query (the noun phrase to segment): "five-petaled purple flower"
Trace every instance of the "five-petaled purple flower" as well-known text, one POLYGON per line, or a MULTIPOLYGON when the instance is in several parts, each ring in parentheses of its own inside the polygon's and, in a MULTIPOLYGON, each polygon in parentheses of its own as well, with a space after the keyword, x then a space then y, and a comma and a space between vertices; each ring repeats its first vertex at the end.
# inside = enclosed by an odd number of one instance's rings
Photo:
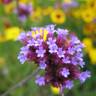
POLYGON ((62 48, 58 48, 58 49, 57 53, 59 58, 65 57, 64 56, 65 51, 62 50, 62 48))
POLYGON ((69 70, 70 69, 64 68, 63 68, 61 72, 62 76, 64 76, 66 79, 70 73, 69 70))
POLYGON ((63 58, 62 61, 66 64, 71 62, 69 57, 67 56, 63 58))
POLYGON ((79 76, 79 80, 80 78, 81 83, 85 82, 85 80, 91 76, 90 72, 88 71, 84 71, 86 72, 82 72, 79 76))
POLYGON ((74 86, 73 81, 69 80, 68 79, 65 83, 65 88, 69 89, 69 90, 74 86))
POLYGON ((35 83, 39 85, 40 86, 45 85, 45 82, 44 77, 37 76, 35 83))
POLYGON ((59 47, 55 44, 53 44, 49 46, 49 51, 52 55, 52 53, 56 53, 58 48, 59 47))
POLYGON ((42 47, 38 47, 40 48, 36 50, 37 56, 38 57, 44 57, 44 53, 46 52, 42 47))
POLYGON ((55 44, 56 40, 55 40, 52 38, 48 38, 47 44, 50 46, 54 44, 55 44))

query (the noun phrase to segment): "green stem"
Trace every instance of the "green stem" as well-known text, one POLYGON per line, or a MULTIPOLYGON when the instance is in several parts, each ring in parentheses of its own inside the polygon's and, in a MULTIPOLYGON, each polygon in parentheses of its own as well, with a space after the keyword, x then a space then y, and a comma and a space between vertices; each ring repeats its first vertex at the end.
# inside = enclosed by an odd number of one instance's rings
POLYGON ((0 96, 8 96, 8 94, 12 92, 14 90, 24 85, 30 80, 33 78, 31 77, 34 77, 40 70, 38 67, 37 69, 26 77, 22 80, 16 84, 14 85, 10 88, 4 93, 1 95, 0 96))

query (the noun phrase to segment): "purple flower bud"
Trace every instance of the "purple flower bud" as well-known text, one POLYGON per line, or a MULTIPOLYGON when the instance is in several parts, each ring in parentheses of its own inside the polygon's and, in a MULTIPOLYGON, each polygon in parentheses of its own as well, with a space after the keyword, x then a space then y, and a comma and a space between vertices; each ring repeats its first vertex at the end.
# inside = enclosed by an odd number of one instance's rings
POLYGON ((84 83, 87 78, 91 77, 91 73, 88 71, 84 71, 86 72, 81 72, 79 76, 79 78, 82 84, 83 83, 84 83))
POLYGON ((62 48, 58 48, 57 54, 59 58, 60 58, 64 57, 65 51, 62 50, 62 48))
POLYGON ((72 57, 71 63, 74 65, 77 65, 78 63, 77 59, 75 58, 77 57, 72 57))
POLYGON ((68 79, 65 83, 65 88, 70 89, 68 90, 72 89, 73 85, 74 87, 73 81, 69 80, 68 79))
POLYGON ((42 62, 41 60, 39 64, 40 68, 41 69, 45 69, 46 68, 46 64, 44 60, 42 62))
POLYGON ((50 45, 49 47, 49 51, 52 55, 52 53, 57 53, 58 47, 56 44, 52 44, 54 45, 50 45))
POLYGON ((44 57, 44 53, 47 51, 42 48, 44 47, 38 47, 40 48, 36 50, 37 56, 38 57, 44 57))
POLYGON ((62 59, 65 64, 70 63, 71 62, 68 56, 67 56, 62 59))
POLYGON ((22 41, 26 39, 26 33, 23 32, 19 35, 18 40, 21 41, 22 41))
POLYGON ((33 39, 29 40, 27 45, 28 47, 33 46, 35 45, 35 41, 36 40, 33 39))
POLYGON ((65 78, 69 77, 67 76, 70 75, 69 69, 65 68, 63 68, 61 72, 61 75, 65 77, 65 78))
POLYGON ((18 6, 18 11, 16 7, 16 9, 14 9, 14 13, 19 15, 18 16, 18 17, 21 22, 23 22, 27 19, 28 15, 31 15, 32 13, 32 4, 30 3, 31 4, 26 4, 20 3, 18 6))
POLYGON ((67 53, 68 53, 72 55, 76 52, 75 51, 73 47, 69 47, 67 53))
POLYGON ((43 40, 42 39, 38 39, 34 41, 34 45, 35 44, 34 46, 39 46, 42 44, 43 40))
POLYGON ((53 33, 56 32, 55 27, 57 25, 50 24, 52 25, 47 25, 46 28, 49 33, 53 33))
POLYGON ((50 46, 53 44, 55 44, 56 40, 52 39, 53 38, 48 38, 47 44, 50 46))
POLYGON ((20 52, 21 54, 25 54, 26 55, 28 53, 29 49, 27 46, 23 46, 25 47, 22 47, 20 52))
POLYGON ((82 48, 85 47, 81 44, 75 46, 75 50, 78 52, 82 52, 82 48))
POLYGON ((39 85, 40 86, 46 85, 45 84, 45 78, 43 77, 37 76, 36 81, 35 79, 35 83, 39 85))
POLYGON ((71 35, 71 42, 74 44, 79 44, 80 42, 80 40, 75 36, 71 35))
POLYGON ((68 30, 66 29, 62 29, 58 28, 57 31, 58 35, 63 35, 64 36, 68 35, 68 30))
POLYGON ((25 64, 24 63, 27 59, 27 57, 23 54, 19 54, 18 59, 20 60, 21 64, 25 64))
POLYGON ((77 64, 81 65, 79 66, 83 68, 85 64, 85 62, 83 61, 81 61, 77 64))

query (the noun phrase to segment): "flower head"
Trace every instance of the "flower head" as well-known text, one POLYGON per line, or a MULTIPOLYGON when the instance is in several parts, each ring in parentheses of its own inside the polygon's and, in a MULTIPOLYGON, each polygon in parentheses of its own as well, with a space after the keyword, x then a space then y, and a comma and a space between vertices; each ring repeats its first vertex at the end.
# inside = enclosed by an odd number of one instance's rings
POLYGON ((84 46, 77 37, 78 36, 72 35, 74 34, 69 34, 67 29, 55 29, 55 26, 53 25, 49 25, 45 27, 36 28, 32 28, 30 32, 21 34, 19 38, 19 39, 23 44, 24 46, 22 47, 19 55, 18 58, 22 64, 23 63, 26 61, 30 61, 32 62, 34 61, 40 69, 44 71, 44 76, 37 76, 36 83, 37 84, 41 86, 43 85, 50 84, 54 87, 61 88, 61 87, 64 88, 71 89, 73 86, 74 85, 73 82, 74 81, 77 79, 83 82, 88 78, 90 77, 90 72, 88 71, 83 72, 82 73, 81 68, 83 68, 85 64, 83 60, 83 55, 82 50, 84 46))
POLYGON ((16 8, 14 11, 14 13, 18 14, 19 18, 20 21, 23 22, 26 20, 29 15, 31 15, 32 11, 32 4, 31 3, 29 4, 20 3, 18 7, 18 11, 16 8))
POLYGON ((51 14, 51 18, 53 22, 57 24, 61 24, 64 23, 66 18, 64 12, 62 10, 58 9, 56 10, 54 10, 51 14))
POLYGON ((11 28, 7 28, 5 31, 5 36, 7 40, 16 40, 19 35, 20 35, 21 29, 17 27, 9 27, 11 28))
POLYGON ((11 0, 1 0, 1 2, 5 4, 8 4, 13 1, 11 0))

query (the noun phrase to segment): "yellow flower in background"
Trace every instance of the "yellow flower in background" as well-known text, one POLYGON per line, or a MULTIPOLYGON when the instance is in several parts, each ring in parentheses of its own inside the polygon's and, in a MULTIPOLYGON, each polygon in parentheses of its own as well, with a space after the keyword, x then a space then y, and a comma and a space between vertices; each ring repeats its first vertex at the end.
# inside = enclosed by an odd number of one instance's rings
POLYGON ((64 3, 68 3, 68 4, 72 3, 72 0, 64 0, 64 3))
POLYGON ((42 9, 39 7, 35 9, 34 10, 31 15, 30 18, 32 21, 38 21, 38 22, 43 19, 42 18, 43 13, 42 15, 42 9))
POLYGON ((83 31, 85 35, 91 35, 93 33, 94 29, 94 24, 92 23, 88 23, 84 25, 83 31))
POLYGON ((81 10, 79 9, 75 9, 77 10, 73 10, 72 13, 72 14, 75 18, 80 19, 81 17, 81 10))
POLYGON ((43 15, 46 15, 44 16, 49 15, 53 12, 54 9, 50 6, 48 7, 43 9, 43 15))
POLYGON ((19 35, 21 31, 21 29, 17 27, 11 27, 6 29, 5 30, 5 35, 7 40, 16 40, 19 35))
POLYGON ((92 64, 96 64, 96 48, 92 48, 89 52, 89 56, 92 63, 92 64))
POLYGON ((89 23, 93 21, 95 17, 95 12, 90 8, 86 8, 88 9, 83 9, 81 12, 81 18, 87 23, 89 23))
POLYGON ((31 0, 19 0, 19 3, 24 3, 25 4, 29 2, 31 0))
POLYGON ((51 15, 51 19, 53 23, 60 24, 64 23, 66 19, 64 12, 65 11, 59 10, 61 9, 57 9, 53 11, 51 15))
POLYGON ((5 13, 9 14, 10 12, 11 14, 13 10, 16 6, 15 2, 11 2, 11 3, 4 5, 4 7, 5 13))
POLYGON ((92 40, 89 38, 84 38, 83 42, 85 45, 85 51, 88 52, 92 49, 93 45, 92 44, 92 40))
POLYGON ((59 9, 57 9, 53 11, 51 15, 51 18, 54 23, 61 24, 65 22, 65 15, 63 11, 59 9))
POLYGON ((60 92, 60 88, 55 87, 51 86, 51 91, 52 89, 53 94, 58 95, 60 92))
POLYGON ((0 34, 0 42, 5 42, 6 40, 6 38, 4 34, 0 34))
POLYGON ((86 4, 88 6, 93 9, 96 9, 96 0, 85 0, 87 1, 86 4))
POLYGON ((4 57, 0 57, 0 68, 2 68, 5 64, 6 61, 4 57))

